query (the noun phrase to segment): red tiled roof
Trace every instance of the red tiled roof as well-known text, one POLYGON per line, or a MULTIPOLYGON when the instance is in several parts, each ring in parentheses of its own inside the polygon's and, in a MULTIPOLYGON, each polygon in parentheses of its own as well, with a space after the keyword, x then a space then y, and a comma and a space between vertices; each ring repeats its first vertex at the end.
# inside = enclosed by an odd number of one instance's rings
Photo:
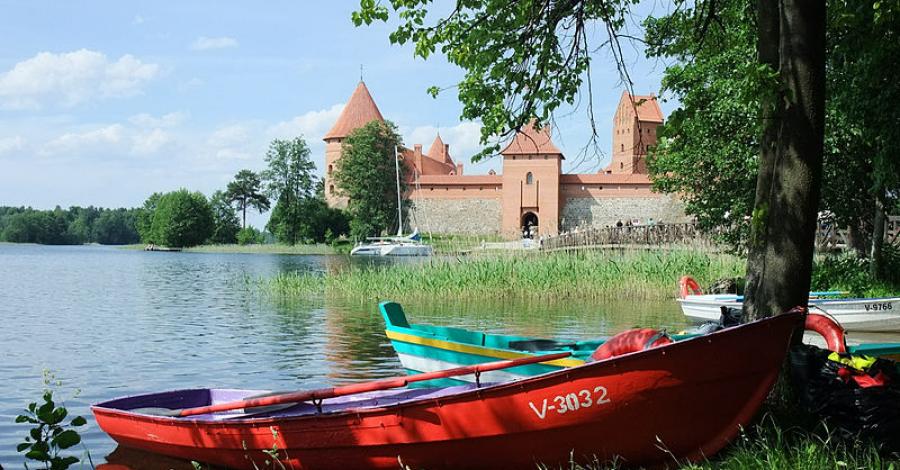
POLYGON ((343 138, 350 134, 353 130, 357 129, 374 120, 382 121, 384 120, 378 108, 364 83, 360 81, 344 108, 337 121, 328 133, 325 135, 324 139, 343 138))
MULTIPOLYGON (((662 123, 664 121, 662 112, 655 95, 633 95, 634 103, 637 110, 638 118, 639 121, 646 122, 662 123)), ((622 99, 625 100, 632 96, 627 91, 623 93, 622 99)))
POLYGON ((505 149, 500 152, 503 155, 519 155, 523 154, 538 155, 550 154, 563 156, 561 152, 552 141, 549 127, 546 126, 539 130, 535 128, 535 121, 533 121, 521 129, 505 149))
POLYGON ((433 142, 426 155, 434 160, 451 165, 455 165, 455 164, 446 149, 446 145, 438 134, 433 142))

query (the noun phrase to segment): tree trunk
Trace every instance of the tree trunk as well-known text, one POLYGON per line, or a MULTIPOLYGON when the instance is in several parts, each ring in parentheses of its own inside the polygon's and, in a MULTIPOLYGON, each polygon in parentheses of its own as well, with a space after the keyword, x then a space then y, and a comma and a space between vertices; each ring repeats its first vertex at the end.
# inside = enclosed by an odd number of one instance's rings
POLYGON ((881 278, 883 271, 882 267, 883 261, 882 248, 884 243, 885 221, 885 216, 884 209, 881 198, 881 194, 877 194, 875 198, 875 209, 873 225, 873 231, 871 247, 870 266, 870 274, 876 279, 881 278))
POLYGON ((861 258, 865 256, 869 243, 867 243, 866 236, 861 226, 859 221, 855 222, 847 227, 848 248, 854 252, 856 256, 861 258))
POLYGON ((242 228, 246 229, 246 208, 247 210, 246 202, 242 207, 242 228))
POLYGON ((762 136, 756 196, 752 219, 744 308, 747 320, 766 317, 786 311, 794 306, 807 304, 812 264, 822 172, 824 136, 825 66, 825 8, 820 0, 783 0, 779 2, 759 0, 759 35, 758 52, 760 61, 778 71, 780 91, 763 100, 764 131, 762 136))

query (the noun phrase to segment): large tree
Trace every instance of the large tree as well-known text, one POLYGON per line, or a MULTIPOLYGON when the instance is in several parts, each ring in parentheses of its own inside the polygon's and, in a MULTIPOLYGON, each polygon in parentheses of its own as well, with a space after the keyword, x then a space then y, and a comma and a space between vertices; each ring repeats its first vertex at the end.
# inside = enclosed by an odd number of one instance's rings
POLYGON ((242 214, 242 227, 246 229, 246 213, 248 208, 253 208, 261 213, 270 209, 270 201, 263 191, 261 176, 250 170, 245 169, 239 171, 236 175, 233 181, 229 182, 224 194, 228 201, 236 205, 242 214))
MULTIPOLYGON (((534 117, 545 123, 562 103, 573 104, 587 83, 587 108, 592 106, 590 83, 591 57, 596 48, 588 44, 594 26, 608 34, 606 44, 627 87, 630 83, 619 45, 626 14, 632 2, 627 0, 577 0, 569 2, 484 0, 459 1, 449 14, 436 18, 428 15, 430 0, 390 0, 390 7, 370 0, 362 0, 352 19, 357 24, 388 19, 393 8, 402 23, 389 37, 395 43, 414 42, 416 55, 427 57, 439 47, 449 61, 463 68, 466 74, 458 89, 464 118, 483 120, 482 140, 507 135, 534 117)), ((759 172, 750 233, 750 254, 748 264, 748 302, 744 303, 751 317, 766 316, 806 302, 811 269, 824 140, 825 12, 821 1, 805 0, 757 1, 758 26, 757 39, 760 70, 772 75, 774 84, 762 96, 759 172)), ((698 42, 705 41, 706 31, 716 23, 717 3, 710 0, 697 2, 694 10, 701 20, 697 34, 698 42)))
POLYGON ((201 193, 180 189, 180 190, 162 194, 156 202, 152 215, 149 237, 149 242, 174 247, 189 247, 204 243, 213 233, 214 223, 212 210, 205 196, 201 193))
POLYGON ((398 225, 398 201, 397 170, 399 166, 400 195, 405 194, 406 189, 404 173, 405 165, 398 165, 396 150, 402 143, 394 125, 389 122, 373 121, 353 131, 342 143, 342 153, 334 173, 334 178, 341 195, 349 199, 347 210, 350 221, 350 235, 358 239, 381 234, 392 228, 396 229, 398 225))
POLYGON ((291 140, 277 140, 272 141, 265 157, 268 167, 262 174, 268 195, 277 201, 266 228, 277 237, 279 241, 290 244, 295 244, 303 241, 306 223, 304 205, 314 195, 315 179, 313 173, 315 166, 311 160, 309 147, 301 136, 291 140))
POLYGON ((235 208, 231 206, 231 202, 224 192, 220 191, 215 191, 210 199, 210 205, 213 215, 214 225, 214 229, 210 239, 211 243, 224 244, 232 244, 237 242, 237 235, 241 228, 240 222, 235 212, 235 208))

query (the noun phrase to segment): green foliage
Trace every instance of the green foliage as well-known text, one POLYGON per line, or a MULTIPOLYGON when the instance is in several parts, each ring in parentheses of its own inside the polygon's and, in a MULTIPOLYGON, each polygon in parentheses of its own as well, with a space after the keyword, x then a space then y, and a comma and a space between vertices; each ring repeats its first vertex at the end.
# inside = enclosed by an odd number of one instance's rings
MULTIPOLYGON (((390 0, 389 5, 371 0, 362 0, 358 11, 352 13, 352 20, 357 26, 390 19, 392 9, 401 23, 390 35, 390 42, 397 44, 413 43, 415 56, 426 59, 437 51, 443 53, 449 62, 465 70, 465 77, 458 85, 458 97, 463 106, 462 119, 480 119, 482 124, 481 139, 485 145, 492 136, 507 136, 536 116, 540 122, 547 123, 553 112, 563 105, 574 105, 588 77, 593 53, 611 43, 609 51, 618 63, 622 63, 621 51, 613 41, 589 45, 597 29, 613 36, 624 27, 628 8, 637 0, 550 2, 527 0, 513 2, 506 0, 472 0, 455 2, 455 9, 442 18, 429 13, 431 0, 390 0)), ((494 144, 475 156, 473 160, 495 153, 500 145, 494 144)), ((441 90, 431 86, 429 93, 436 96, 441 90)))
POLYGON ((67 210, 57 207, 52 210, 45 211, 28 208, 0 207, 0 241, 19 243, 34 243, 60 245, 91 243, 114 244, 126 244, 138 242, 136 219, 139 212, 135 209, 109 209, 90 207, 85 208, 74 206, 67 210))
POLYGON ((210 198, 210 207, 213 213, 214 229, 209 241, 216 244, 232 244, 238 241, 237 235, 241 228, 240 221, 224 192, 220 191, 216 191, 210 198))
POLYGON ((427 263, 366 266, 353 265, 344 270, 321 275, 317 273, 285 273, 263 282, 262 288, 279 296, 292 297, 305 297, 324 294, 341 298, 414 300, 429 299, 503 299, 584 300, 613 299, 658 300, 675 298, 678 278, 684 273, 691 273, 704 285, 721 278, 735 277, 744 272, 745 262, 736 256, 687 250, 683 251, 639 252, 622 253, 610 251, 527 255, 472 256, 459 259, 436 258, 427 263))
POLYGON ((257 209, 261 213, 270 209, 270 202, 268 198, 262 191, 262 181, 259 175, 247 169, 239 171, 235 177, 234 181, 228 183, 224 196, 230 203, 234 203, 242 213, 242 227, 246 227, 246 212, 248 207, 257 209))
POLYGON ((319 204, 315 195, 316 180, 313 173, 315 167, 310 158, 310 151, 303 137, 298 137, 292 140, 274 140, 271 144, 266 156, 268 167, 263 173, 269 195, 277 201, 269 221, 266 227, 280 242, 292 245, 311 240, 320 241, 324 238, 314 235, 320 231, 316 228, 320 222, 318 212, 319 204))
POLYGON ((672 58, 679 61, 665 70, 662 87, 679 97, 681 104, 658 130, 659 142, 648 159, 648 166, 653 177, 654 188, 659 191, 682 194, 686 213, 695 216, 702 229, 716 229, 727 243, 740 246, 748 238, 748 225, 743 221, 751 212, 754 201, 760 128, 759 119, 759 97, 772 77, 755 62, 755 18, 751 5, 744 2, 727 1, 719 5, 717 18, 723 27, 710 27, 702 44, 697 41, 697 12, 690 9, 679 9, 665 18, 648 18, 645 25, 648 43, 647 56, 672 58))
MULTIPOLYGON (((676 94, 681 104, 659 130, 660 143, 648 160, 656 190, 680 193, 686 203, 686 212, 695 216, 703 228, 723 231, 726 241, 739 248, 748 241, 750 225, 743 221, 750 218, 753 205, 761 131, 761 98, 777 89, 773 72, 756 62, 757 33, 755 7, 745 2, 730 0, 717 4, 716 21, 706 31, 702 43, 696 39, 704 17, 691 8, 678 9, 667 17, 646 19, 648 56, 677 61, 664 72, 663 88, 676 94)), ((828 4, 827 85, 824 173, 821 208, 831 212, 840 228, 850 225, 870 234, 875 195, 889 196, 899 194, 900 162, 891 146, 900 139, 900 108, 883 104, 900 98, 897 87, 886 86, 881 82, 888 70, 900 72, 900 41, 886 40, 900 34, 898 21, 875 20, 874 0, 860 1, 839 1, 828 4)), ((890 18, 896 20, 897 0, 890 2, 890 18)))
POLYGON ((26 423, 32 425, 28 435, 17 447, 17 451, 25 454, 26 459, 40 462, 49 470, 65 470, 75 463, 79 462, 79 458, 72 456, 64 456, 63 451, 81 443, 81 437, 75 428, 85 425, 86 421, 83 417, 77 416, 64 423, 69 413, 65 407, 54 402, 52 391, 48 389, 43 393, 43 403, 33 402, 28 405, 25 413, 16 417, 16 423, 26 423))
POLYGON ((152 222, 150 227, 149 242, 172 247, 188 247, 198 245, 210 238, 214 229, 214 221, 213 212, 205 196, 198 192, 190 192, 184 188, 180 190, 164 194, 160 197, 152 214, 152 222))
MULTIPOLYGON (((342 155, 338 162, 333 175, 341 196, 349 198, 347 210, 351 237, 358 239, 381 234, 397 226, 396 148, 402 144, 395 126, 389 122, 373 121, 353 131, 342 143, 342 155)), ((401 195, 406 193, 405 165, 399 165, 401 195)))
POLYGON ((816 258, 811 280, 811 290, 833 290, 846 291, 852 297, 880 297, 900 295, 900 251, 896 247, 885 246, 885 255, 884 271, 878 279, 873 277, 869 269, 869 260, 859 257, 853 252, 823 255, 816 258))
POLYGON ((153 243, 154 235, 152 226, 153 222, 153 217, 157 206, 163 194, 158 192, 155 192, 150 195, 139 212, 137 217, 136 226, 143 243, 153 243))
POLYGON ((257 229, 251 226, 249 226, 239 230, 236 237, 236 240, 239 245, 261 244, 265 242, 265 235, 257 229))

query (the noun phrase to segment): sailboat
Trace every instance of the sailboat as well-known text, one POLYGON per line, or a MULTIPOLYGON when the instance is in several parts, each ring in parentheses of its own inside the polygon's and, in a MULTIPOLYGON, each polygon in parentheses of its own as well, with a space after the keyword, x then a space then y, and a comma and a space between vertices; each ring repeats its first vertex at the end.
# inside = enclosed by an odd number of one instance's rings
POLYGON ((395 146, 395 166, 397 193, 398 215, 398 232, 396 236, 390 237, 369 237, 366 242, 358 245, 351 250, 351 256, 431 256, 433 252, 432 247, 421 242, 421 237, 417 228, 408 236, 403 235, 402 203, 399 178, 399 154, 395 146))

